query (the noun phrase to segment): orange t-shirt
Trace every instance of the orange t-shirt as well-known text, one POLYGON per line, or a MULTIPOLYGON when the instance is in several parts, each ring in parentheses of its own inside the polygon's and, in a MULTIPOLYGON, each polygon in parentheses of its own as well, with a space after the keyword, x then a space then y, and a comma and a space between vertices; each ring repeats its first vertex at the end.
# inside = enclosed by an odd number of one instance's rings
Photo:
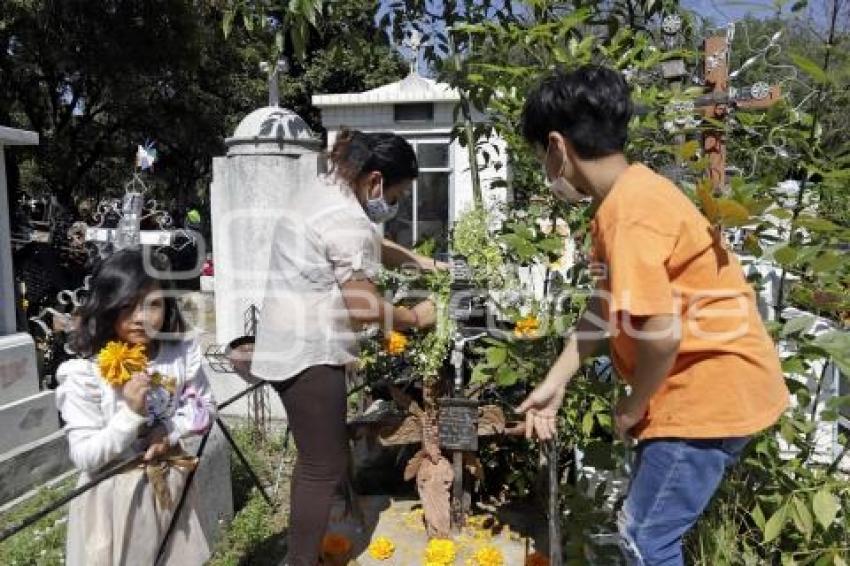
POLYGON ((632 431, 637 438, 714 438, 748 436, 773 424, 788 405, 789 397, 777 354, 757 310, 754 291, 746 281, 737 258, 714 239, 712 228, 691 201, 670 181, 640 164, 633 164, 620 176, 595 213, 592 223, 593 255, 600 278, 597 289, 609 293, 611 344, 612 357, 619 374, 629 383, 635 378, 636 346, 628 316, 678 314, 681 321, 681 340, 678 354, 671 372, 651 400, 646 418, 632 431))

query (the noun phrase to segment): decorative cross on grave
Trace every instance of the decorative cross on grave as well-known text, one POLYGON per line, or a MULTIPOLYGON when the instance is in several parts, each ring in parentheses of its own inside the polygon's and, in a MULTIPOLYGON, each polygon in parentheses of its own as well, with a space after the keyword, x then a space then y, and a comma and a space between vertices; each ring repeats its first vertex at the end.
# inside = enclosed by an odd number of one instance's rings
POLYGON ((405 46, 411 49, 412 53, 410 64, 410 74, 418 74, 419 53, 422 45, 422 34, 417 30, 414 29, 410 31, 408 38, 404 42, 405 46))
POLYGON ((268 88, 269 92, 268 101, 268 106, 273 107, 280 107, 279 75, 282 73, 287 73, 289 69, 289 64, 286 58, 281 58, 273 65, 264 61, 260 63, 260 71, 268 74, 268 88))
MULTIPOLYGON (((133 186, 135 181, 141 182, 136 175, 127 188, 119 209, 117 202, 100 206, 101 217, 109 208, 121 216, 117 228, 107 228, 100 226, 89 227, 86 231, 86 241, 107 246, 111 245, 113 251, 140 245, 155 246, 170 246, 174 240, 175 230, 140 230, 141 221, 144 217, 143 208, 145 203, 143 190, 138 190, 133 186)), ((160 221, 160 225, 170 224, 170 217, 160 221)), ((164 211, 159 211, 160 216, 168 216, 164 211)))
MULTIPOLYGON (((729 70, 729 55, 732 27, 725 36, 715 36, 706 38, 704 48, 704 66, 706 86, 712 90, 708 94, 697 99, 695 106, 706 118, 724 122, 728 118, 730 106, 740 110, 751 110, 766 109, 777 103, 781 97, 781 90, 779 86, 758 82, 750 86, 739 89, 731 87, 729 82, 743 70, 754 63, 758 56, 748 59, 741 68, 730 75, 729 70)), ((725 133, 721 128, 705 130, 703 136, 703 149, 709 160, 708 175, 716 192, 723 191, 725 184, 726 152, 725 133)), ((770 43, 772 44, 779 38, 776 34, 770 43)))

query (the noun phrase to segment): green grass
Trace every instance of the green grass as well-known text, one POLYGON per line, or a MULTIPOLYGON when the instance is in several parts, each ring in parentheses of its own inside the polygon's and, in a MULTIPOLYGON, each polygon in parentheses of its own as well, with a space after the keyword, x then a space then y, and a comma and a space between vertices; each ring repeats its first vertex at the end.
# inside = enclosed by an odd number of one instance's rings
MULTIPOLYGON (((274 498, 275 508, 270 508, 253 484, 244 467, 235 455, 231 452, 231 466, 235 516, 223 533, 208 566, 276 566, 282 562, 286 549, 286 526, 288 519, 289 478, 291 471, 291 460, 286 464, 278 493, 274 498)), ((247 424, 231 428, 232 436, 271 494, 276 471, 282 452, 282 434, 275 434, 263 443, 247 424)), ((291 458, 293 449, 291 444, 287 456, 291 458)))
MULTIPOLYGON (((4 566, 60 566, 64 559, 67 511, 66 505, 0 544, 0 563, 4 566)), ((43 488, 31 498, 0 516, 0 529, 21 521, 65 494, 74 486, 76 478, 70 478, 51 488, 43 488)))

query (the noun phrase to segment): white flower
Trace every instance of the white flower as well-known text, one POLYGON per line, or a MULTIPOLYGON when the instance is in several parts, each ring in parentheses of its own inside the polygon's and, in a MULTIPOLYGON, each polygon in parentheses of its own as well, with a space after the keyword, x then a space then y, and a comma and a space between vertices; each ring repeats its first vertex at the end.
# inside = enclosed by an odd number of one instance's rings
POLYGON ((543 234, 547 235, 551 234, 553 225, 551 219, 547 218, 537 218, 536 223, 543 234))
POLYGON ((556 229, 557 234, 565 237, 569 236, 570 232, 569 226, 566 221, 562 218, 558 218, 555 223, 556 229))

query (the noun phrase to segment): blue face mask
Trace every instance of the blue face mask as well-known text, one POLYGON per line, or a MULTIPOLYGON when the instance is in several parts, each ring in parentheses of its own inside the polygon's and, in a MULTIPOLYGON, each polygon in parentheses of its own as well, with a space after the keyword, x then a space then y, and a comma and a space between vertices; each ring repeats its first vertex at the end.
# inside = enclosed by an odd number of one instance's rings
POLYGON ((383 179, 380 182, 380 195, 375 198, 367 198, 364 208, 366 214, 371 222, 380 224, 388 221, 395 217, 399 208, 399 203, 389 204, 384 197, 383 190, 383 179))

